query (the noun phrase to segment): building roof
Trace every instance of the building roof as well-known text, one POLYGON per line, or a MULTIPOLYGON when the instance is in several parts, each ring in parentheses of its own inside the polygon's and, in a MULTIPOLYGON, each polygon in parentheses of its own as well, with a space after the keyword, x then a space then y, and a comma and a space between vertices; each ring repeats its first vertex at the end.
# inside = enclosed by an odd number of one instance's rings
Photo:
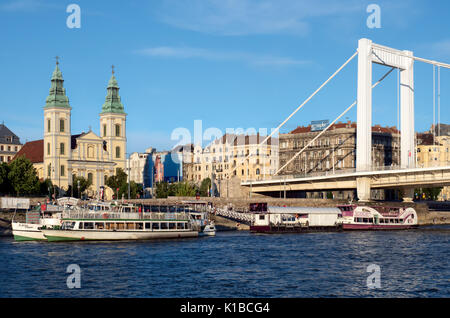
POLYGON ((13 160, 21 156, 25 156, 28 159, 33 163, 39 163, 43 162, 44 144, 43 139, 39 140, 38 140, 25 143, 25 144, 20 150, 14 157, 13 160))
POLYGON ((418 134, 417 135, 417 145, 420 146, 427 146, 436 145, 440 145, 438 141, 436 140, 435 139, 432 133, 420 133, 418 134))
MULTIPOLYGON (((235 146, 259 144, 264 141, 267 136, 264 136, 259 134, 253 135, 247 135, 239 134, 241 135, 231 134, 226 134, 219 138, 214 140, 208 147, 213 145, 224 144, 232 144, 235 146)), ((266 141, 267 145, 278 144, 278 139, 271 137, 266 141)))
POLYGON ((16 135, 9 129, 3 124, 0 124, 0 143, 5 144, 21 145, 19 137, 16 135))
MULTIPOLYGON (((372 127, 372 132, 388 133, 393 134, 397 134, 399 133, 398 129, 394 126, 395 127, 383 127, 379 125, 376 125, 372 127)), ((328 130, 328 131, 332 131, 336 129, 351 128, 356 129, 357 127, 357 123, 348 121, 347 123, 338 122, 332 125, 328 130)), ((299 126, 295 129, 288 133, 290 134, 294 134, 307 133, 312 132, 311 129, 311 125, 307 126, 299 126)), ((318 133, 321 131, 313 131, 318 133)))

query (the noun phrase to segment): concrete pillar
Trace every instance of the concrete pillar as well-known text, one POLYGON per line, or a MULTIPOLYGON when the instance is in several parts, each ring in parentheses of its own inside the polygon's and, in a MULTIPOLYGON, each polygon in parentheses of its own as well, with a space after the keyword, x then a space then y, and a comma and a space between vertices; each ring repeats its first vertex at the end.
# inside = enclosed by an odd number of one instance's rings
POLYGON ((371 197, 371 179, 367 177, 361 177, 356 179, 357 187, 357 194, 359 201, 370 201, 371 197))
MULTIPOLYGON (((401 112, 401 159, 400 163, 402 168, 411 168, 415 167, 415 141, 414 118, 414 60, 411 58, 403 57, 405 66, 405 69, 401 69, 400 80, 401 112)), ((413 52, 409 51, 403 51, 404 55, 413 56, 413 52)))
POLYGON ((372 165, 371 157, 372 135, 371 127, 372 125, 372 48, 372 41, 368 39, 360 39, 358 43, 358 71, 357 94, 357 137, 356 170, 359 171, 370 170, 372 165))
POLYGON ((413 202, 414 196, 414 188, 403 188, 403 202, 409 202, 407 203, 413 202))

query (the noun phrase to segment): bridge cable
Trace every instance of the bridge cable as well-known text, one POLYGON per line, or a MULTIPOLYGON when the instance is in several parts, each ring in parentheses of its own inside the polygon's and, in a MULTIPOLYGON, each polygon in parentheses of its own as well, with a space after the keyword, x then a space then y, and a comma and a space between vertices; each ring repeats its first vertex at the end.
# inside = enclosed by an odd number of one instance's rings
MULTIPOLYGON (((297 157, 317 139, 324 133, 338 120, 343 116, 352 108, 357 104, 357 101, 355 101, 342 113, 332 122, 322 131, 314 138, 304 147, 298 152, 284 165, 280 168, 278 170, 275 174, 276 175, 287 166, 297 157)), ((382 81, 396 68, 394 67, 393 67, 384 75, 373 85, 372 84, 372 89, 376 87, 382 81)))
MULTIPOLYGON (((267 140, 273 136, 280 128, 284 126, 286 122, 292 118, 304 105, 308 102, 326 85, 344 68, 347 64, 355 58, 358 53, 358 51, 357 51, 334 73, 312 94, 285 119, 276 129, 271 132, 271 134, 266 137, 259 145, 260 146, 267 142, 267 140)), ((244 161, 250 157, 251 153, 249 151, 249 154, 244 158, 240 161, 244 161)), ((236 165, 236 167, 230 172, 230 176, 238 167, 238 165, 236 165)))
POLYGON ((438 114, 437 118, 438 132, 438 137, 440 137, 440 66, 437 67, 438 81, 438 88, 437 86, 438 94, 438 114))

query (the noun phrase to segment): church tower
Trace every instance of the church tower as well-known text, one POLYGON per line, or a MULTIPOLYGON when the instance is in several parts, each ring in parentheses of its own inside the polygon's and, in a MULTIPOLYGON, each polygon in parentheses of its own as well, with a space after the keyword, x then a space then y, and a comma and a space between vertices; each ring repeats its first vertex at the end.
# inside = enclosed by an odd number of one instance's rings
POLYGON ((62 189, 67 191, 69 183, 68 162, 71 155, 71 108, 63 83, 64 81, 59 66, 58 58, 57 56, 56 66, 51 79, 51 87, 44 108, 44 178, 51 179, 52 183, 62 189))
POLYGON ((124 108, 119 95, 119 87, 116 79, 114 75, 114 67, 113 65, 112 75, 108 83, 107 90, 107 95, 100 114, 100 129, 101 137, 106 143, 106 148, 109 156, 109 160, 117 164, 114 168, 122 168, 126 173, 126 118, 127 114, 124 112, 124 108))

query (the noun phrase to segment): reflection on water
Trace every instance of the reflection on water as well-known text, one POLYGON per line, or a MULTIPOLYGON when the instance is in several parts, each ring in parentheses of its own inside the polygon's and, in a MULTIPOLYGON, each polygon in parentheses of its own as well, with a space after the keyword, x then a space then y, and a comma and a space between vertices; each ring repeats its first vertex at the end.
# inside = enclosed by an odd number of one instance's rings
POLYGON ((112 242, 51 243, 41 242, 15 242, 9 238, 0 240, 0 275, 2 282, 0 289, 0 297, 362 297, 448 297, 450 293, 449 243, 450 226, 434 226, 412 231, 377 232, 324 233, 277 235, 253 235, 246 232, 218 233, 217 237, 166 241, 112 242), (66 285, 67 274, 66 269, 69 264, 78 264, 81 269, 81 289, 68 289, 66 285), (381 289, 366 288, 367 268, 371 263, 381 266, 381 289))

